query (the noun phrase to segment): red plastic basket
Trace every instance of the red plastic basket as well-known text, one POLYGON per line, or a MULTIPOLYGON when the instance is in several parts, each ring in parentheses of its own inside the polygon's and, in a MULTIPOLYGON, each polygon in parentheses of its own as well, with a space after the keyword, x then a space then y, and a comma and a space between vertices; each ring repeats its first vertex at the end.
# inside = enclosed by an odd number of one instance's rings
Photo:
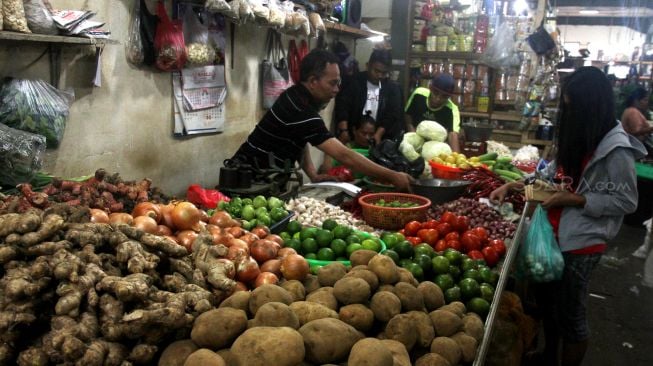
POLYGON ((370 225, 376 228, 388 230, 395 230, 403 228, 405 224, 414 220, 423 222, 426 218, 427 211, 431 204, 430 200, 421 196, 410 194, 389 192, 364 195, 358 199, 362 209, 363 219, 370 225), (381 199, 387 202, 396 201, 403 203, 407 202, 416 203, 418 206, 410 207, 384 207, 373 204, 381 199))
POLYGON ((431 167, 432 174, 434 178, 447 179, 454 180, 458 180, 462 179, 463 174, 464 170, 460 168, 451 167, 437 163, 433 161, 429 161, 429 164, 431 167))

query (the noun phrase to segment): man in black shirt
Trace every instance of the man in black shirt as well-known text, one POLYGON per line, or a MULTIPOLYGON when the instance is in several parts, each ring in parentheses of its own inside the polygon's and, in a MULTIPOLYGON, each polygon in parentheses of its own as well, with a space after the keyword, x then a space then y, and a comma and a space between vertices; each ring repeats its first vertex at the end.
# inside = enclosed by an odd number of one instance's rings
POLYGON ((412 178, 407 174, 393 171, 377 164, 346 147, 328 131, 319 113, 338 92, 340 85, 340 76, 337 57, 328 51, 314 50, 303 59, 300 68, 300 82, 283 92, 272 107, 264 116, 233 157, 234 160, 244 162, 264 168, 269 166, 269 153, 277 165, 283 166, 285 162, 300 163, 304 171, 312 181, 321 180, 310 158, 307 144, 311 144, 353 170, 391 183, 401 190, 409 190, 412 178))

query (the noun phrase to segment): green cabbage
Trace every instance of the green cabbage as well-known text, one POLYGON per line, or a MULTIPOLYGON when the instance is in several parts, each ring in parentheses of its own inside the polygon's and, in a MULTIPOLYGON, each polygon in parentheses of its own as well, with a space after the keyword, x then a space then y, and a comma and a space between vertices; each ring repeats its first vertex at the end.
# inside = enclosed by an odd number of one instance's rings
POLYGON ((416 133, 423 138, 429 141, 433 141, 444 142, 447 137, 447 131, 443 126, 438 123, 434 121, 424 120, 418 125, 416 129, 416 133))
POLYGON ((452 153, 452 151, 449 145, 443 142, 433 141, 428 141, 423 144, 421 156, 428 161, 434 160, 433 159, 441 154, 445 154, 448 155, 452 153))
POLYGON ((402 143, 404 141, 408 143, 413 147, 415 151, 419 152, 424 142, 424 139, 415 132, 408 132, 403 135, 402 143))
POLYGON ((400 144, 399 146, 399 150, 405 158, 412 162, 421 157, 420 156, 420 155, 411 144, 404 139, 400 144))

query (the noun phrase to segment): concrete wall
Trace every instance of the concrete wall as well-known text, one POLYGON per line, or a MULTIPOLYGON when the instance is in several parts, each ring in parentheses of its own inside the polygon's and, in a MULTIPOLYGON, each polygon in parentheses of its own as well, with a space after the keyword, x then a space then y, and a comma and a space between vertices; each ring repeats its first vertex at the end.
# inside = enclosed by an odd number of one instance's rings
MULTIPOLYGON (((642 46, 645 39, 645 35, 627 27, 619 26, 579 26, 558 24, 563 42, 580 42, 580 48, 588 48, 591 52, 590 59, 596 60, 599 49, 604 51, 604 56, 603 60, 623 60, 628 62, 635 46, 642 46)), ((580 56, 576 54, 574 56, 580 56)))
MULTIPOLYGON (((73 88, 77 98, 71 108, 63 141, 58 149, 48 150, 43 170, 59 176, 72 177, 90 174, 99 168, 120 173, 123 178, 132 180, 148 177, 166 193, 183 196, 188 185, 194 183, 213 188, 218 182, 218 173, 224 159, 231 157, 263 114, 260 101, 259 80, 259 63, 264 55, 264 40, 267 28, 250 25, 236 26, 234 49, 227 48, 226 80, 228 88, 225 133, 178 139, 173 137, 171 74, 134 68, 127 63, 124 52, 133 0, 104 1, 56 0, 56 7, 64 9, 89 9, 97 13, 96 19, 105 21, 113 37, 121 45, 107 45, 102 56, 102 87, 97 88, 90 86, 95 70, 93 47, 64 47, 60 88, 73 88), (231 65, 231 54, 235 59, 231 65)), ((0 43, 0 75, 50 80, 47 54, 26 71, 21 68, 37 58, 46 49, 45 45, 0 43)), ((332 109, 328 107, 323 113, 329 123, 332 109)), ((350 50, 354 43, 341 35, 340 40, 349 42, 350 50)), ((321 156, 313 156, 317 166, 321 162, 321 156)), ((147 0, 153 11, 155 1, 147 0)), ((227 33, 227 45, 231 35, 227 33)), ((315 39, 309 45, 315 47, 315 39)))

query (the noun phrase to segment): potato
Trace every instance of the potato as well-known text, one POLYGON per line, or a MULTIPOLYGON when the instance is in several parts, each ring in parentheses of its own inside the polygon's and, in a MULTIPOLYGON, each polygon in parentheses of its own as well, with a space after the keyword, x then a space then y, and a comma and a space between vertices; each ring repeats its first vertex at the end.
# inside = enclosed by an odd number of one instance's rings
POLYGON ((432 342, 430 348, 430 352, 438 354, 445 358, 449 363, 453 365, 457 365, 460 361, 462 357, 462 351, 460 347, 456 341, 451 338, 447 337, 436 337, 432 342))
POLYGON ((237 291, 230 296, 222 302, 219 306, 220 308, 227 307, 238 309, 242 310, 249 313, 249 302, 251 295, 251 291, 237 291))
POLYGON ((289 305, 293 300, 291 294, 280 286, 269 284, 265 284, 252 291, 248 306, 251 314, 255 315, 259 308, 266 303, 271 302, 280 302, 289 305))
POLYGON ((417 340, 417 345, 421 347, 425 348, 430 346, 432 341, 435 336, 435 332, 432 323, 428 314, 422 311, 411 311, 407 313, 413 320, 416 326, 417 340))
POLYGON ((191 338, 194 343, 200 347, 214 350, 218 350, 229 346, 247 327, 247 314, 242 310, 226 307, 212 310, 202 313, 195 319, 191 333, 191 338))
POLYGON ((358 330, 362 332, 367 332, 373 326, 374 320, 374 313, 370 309, 365 306, 361 304, 352 304, 341 307, 338 315, 340 320, 352 326, 358 330))
POLYGON ((434 353, 428 353, 416 360, 415 366, 452 366, 446 359, 438 354, 434 353))
POLYGON ((380 291, 373 295, 370 303, 370 307, 374 314, 376 319, 382 322, 387 322, 395 316, 401 312, 401 301, 394 293, 387 291, 380 291))
POLYGON ((399 279, 399 275, 397 267, 393 260, 389 257, 384 255, 379 255, 371 258, 368 264, 369 270, 376 274, 381 284, 395 284, 399 279))
POLYGON ((198 349, 197 345, 190 339, 176 341, 167 346, 161 355, 158 362, 158 366, 183 366, 185 361, 187 357, 198 349))
POLYGON ((384 332, 387 339, 392 339, 401 342, 406 348, 410 352, 417 340, 417 333, 415 330, 416 325, 412 317, 407 314, 398 314, 391 319, 387 324, 384 332))
POLYGON ((321 304, 312 302, 304 301, 299 301, 290 304, 290 309, 296 314, 298 319, 301 326, 311 321, 324 318, 338 318, 338 314, 334 310, 330 309, 325 306, 321 304))
POLYGON ((333 287, 322 287, 311 293, 306 296, 306 301, 318 303, 323 305, 335 311, 339 310, 338 309, 338 302, 336 298, 333 293, 333 287))
POLYGON ((462 317, 466 312, 466 307, 462 302, 458 301, 455 301, 443 306, 438 309, 439 310, 444 310, 449 311, 456 314, 460 317, 462 318, 462 317))
POLYGON ((306 278, 302 281, 303 286, 304 284, 305 292, 306 294, 310 293, 320 288, 319 280, 318 280, 317 276, 310 274, 308 274, 306 278))
POLYGON ((255 327, 247 330, 234 341, 231 351, 235 357, 238 365, 257 366, 295 366, 301 363, 305 356, 305 350, 304 341, 301 334, 297 331, 288 327, 255 327))
POLYGON ((306 353, 306 360, 313 363, 319 364, 340 362, 347 358, 353 345, 365 336, 353 327, 337 319, 329 318, 324 318, 308 322, 299 329, 299 333, 303 336, 306 353))
POLYGON ((300 322, 295 312, 291 310, 289 306, 285 304, 277 302, 269 302, 259 308, 254 319, 253 320, 254 326, 282 327, 284 326, 296 329, 300 328, 300 322))
MULTIPOLYGON (((351 271, 344 276, 347 277, 351 277, 360 278, 366 281, 370 287, 372 292, 373 292, 377 289, 379 285, 379 281, 377 276, 372 272, 366 269, 360 269, 355 271, 351 271)), ((357 267, 362 267, 361 265, 357 267)))
POLYGON ((446 304, 445 303, 443 292, 440 287, 436 284, 430 281, 426 281, 421 283, 417 287, 417 289, 422 295, 426 309, 430 312, 439 308, 446 304))
POLYGON ((203 348, 196 351, 189 355, 184 364, 184 366, 194 366, 198 365, 215 366, 226 366, 225 361, 216 353, 211 350, 203 348))
POLYGON ((467 335, 463 332, 459 332, 452 336, 451 338, 458 343, 462 352, 462 358, 463 362, 470 362, 474 361, 476 354, 478 343, 473 337, 467 335))
POLYGON ((371 250, 367 250, 361 249, 362 250, 357 250, 353 252, 350 256, 350 261, 353 268, 360 265, 368 265, 369 261, 379 253, 371 250))
POLYGON ((346 278, 342 278, 336 282, 333 288, 333 294, 340 303, 347 305, 357 303, 366 303, 370 297, 371 291, 369 284, 364 280, 359 278, 350 277, 346 278))
POLYGON ((466 334, 474 338, 479 342, 482 340, 484 333, 484 323, 478 315, 474 313, 469 313, 464 315, 462 319, 463 324, 462 329, 466 334))
POLYGON ((346 266, 339 262, 333 262, 329 264, 318 269, 317 274, 318 280, 321 286, 328 286, 333 287, 336 282, 346 275, 346 266))
POLYGON ((452 335, 456 333, 462 326, 462 322, 461 318, 457 315, 449 311, 445 310, 435 310, 429 314, 435 330, 436 336, 443 336, 447 337, 452 335))
POLYGON ((220 357, 222 357, 226 364, 226 366, 238 366, 236 357, 233 354, 229 348, 225 348, 227 349, 223 349, 216 352, 220 357))
POLYGON ((400 299, 402 306, 402 311, 405 312, 416 310, 417 311, 423 311, 425 307, 423 297, 421 293, 413 285, 403 282, 399 282, 395 284, 395 289, 394 294, 400 299))
POLYGON ((414 286, 414 287, 418 286, 419 282, 415 279, 411 272, 404 268, 398 267, 397 270, 398 270, 399 278, 399 282, 402 282, 410 284, 414 286))
POLYGON ((387 284, 383 284, 378 287, 377 292, 386 291, 390 292, 394 294, 395 289, 394 286, 395 285, 387 284))
POLYGON ((393 366, 411 366, 410 356, 407 351, 404 345, 400 342, 394 340, 385 339, 381 340, 381 341, 386 348, 392 353, 393 359, 393 366))
POLYGON ((357 265, 351 268, 349 272, 352 272, 360 270, 368 270, 368 266, 366 264, 364 265, 357 265))
POLYGON ((384 345, 380 340, 373 338, 364 338, 355 343, 351 350, 347 363, 348 366, 393 366, 393 359, 392 354, 384 345))
POLYGON ((303 301, 306 295, 306 291, 303 284, 297 280, 290 280, 284 281, 281 285, 281 287, 288 291, 291 295, 294 301, 303 301))

